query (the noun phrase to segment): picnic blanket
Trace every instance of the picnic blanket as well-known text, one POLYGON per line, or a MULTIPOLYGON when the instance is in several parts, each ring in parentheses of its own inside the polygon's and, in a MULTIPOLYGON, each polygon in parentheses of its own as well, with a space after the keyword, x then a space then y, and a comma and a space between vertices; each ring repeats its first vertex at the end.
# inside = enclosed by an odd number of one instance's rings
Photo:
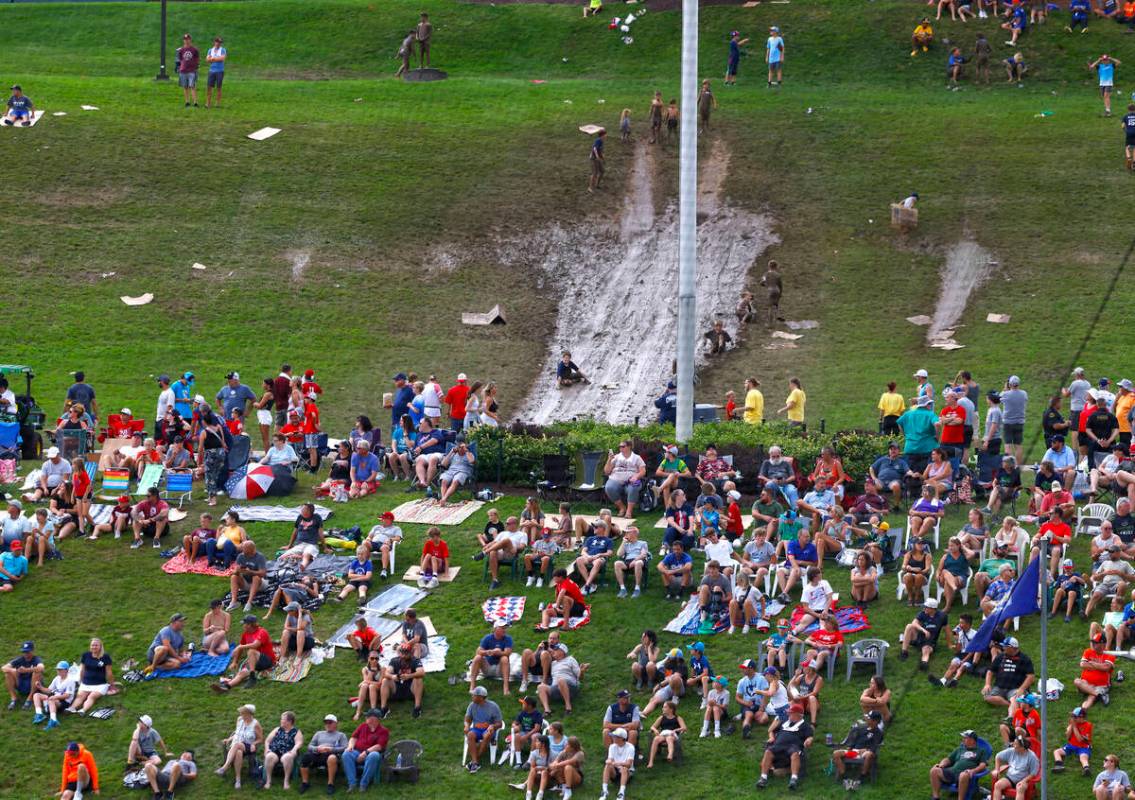
MULTIPOLYGON (((859 632, 870 628, 865 610, 854 606, 846 606, 836 608, 836 618, 839 624, 840 633, 846 634, 859 632)), ((790 618, 791 625, 795 627, 806 612, 804 606, 797 606, 790 618)), ((819 622, 814 622, 802 632, 810 633, 819 629, 819 622)))
POLYGON ((442 505, 431 499, 421 499, 404 503, 393 509, 396 522, 444 526, 453 526, 461 524, 485 504, 481 501, 466 501, 442 505))
MULTIPOLYGON (((461 570, 461 566, 448 566, 446 575, 434 575, 440 583, 444 583, 453 582, 461 570)), ((419 565, 412 565, 403 576, 402 580, 406 581, 415 582, 421 577, 421 569, 419 565)))
MULTIPOLYGON (((561 519, 561 515, 557 514, 545 514, 545 526, 554 530, 559 527, 561 519)), ((613 516, 611 521, 622 530, 636 523, 636 518, 626 518, 613 516)), ((598 515, 575 514, 571 516, 573 520, 580 519, 589 524, 593 524, 598 519, 598 515)))
MULTIPOLYGON (((354 556, 340 556, 332 554, 322 553, 315 557, 302 573, 324 577, 331 575, 342 575, 346 573, 354 556)), ((301 558, 282 558, 278 558, 267 562, 267 568, 269 576, 282 571, 286 572, 295 571, 297 578, 301 572, 300 568, 301 558)))
POLYGON ((280 659, 267 676, 269 680, 287 683, 296 683, 306 677, 312 667, 312 660, 309 655, 298 657, 290 655, 280 659))
POLYGON ((494 597, 486 599, 482 605, 482 611, 485 621, 492 624, 502 623, 506 625, 510 625, 517 622, 522 618, 525 607, 526 600, 525 596, 507 596, 505 597, 494 597))
MULTIPOLYGON (((250 522, 294 522, 299 515, 301 510, 300 506, 289 507, 285 506, 237 506, 230 507, 228 511, 236 511, 239 515, 241 523, 250 522)), ((332 510, 317 504, 314 508, 314 513, 325 521, 333 514, 332 510)))
POLYGON ((42 469, 37 468, 32 470, 26 475, 23 483, 20 488, 20 491, 27 492, 33 490, 42 474, 42 469))
MULTIPOLYGON (((434 635, 427 638, 428 650, 426 657, 422 660, 425 673, 444 672, 446 667, 446 657, 449 646, 446 636, 434 635)), ((396 645, 401 641, 401 636, 397 633, 396 638, 384 641, 382 654, 380 658, 380 664, 385 668, 397 653, 396 645)))
POLYGON ((171 670, 157 670, 145 676, 146 681, 162 678, 193 678, 209 676, 215 676, 223 674, 231 658, 231 653, 214 656, 198 651, 193 654, 189 663, 179 669, 171 670))
POLYGON ((232 575, 238 567, 235 562, 226 570, 209 565, 206 558, 200 557, 191 562, 189 561, 186 553, 182 550, 172 558, 162 563, 161 569, 168 574, 178 574, 187 573, 225 577, 232 575))
MULTIPOLYGON (((677 615, 664 627, 664 631, 685 636, 717 634, 726 631, 729 623, 727 615, 723 615, 714 620, 714 626, 712 631, 700 631, 700 610, 697 595, 693 595, 677 615)), ((784 605, 775 600, 768 600, 766 604, 765 615, 766 620, 776 616, 784 609, 784 605)), ((749 625, 755 625, 760 621, 760 617, 755 616, 749 620, 749 625)))
POLYGON ((415 587, 402 584, 394 584, 373 598, 365 605, 365 609, 376 614, 395 615, 400 616, 407 610, 426 597, 428 593, 415 587))
POLYGON ((92 504, 89 513, 94 525, 105 524, 109 524, 111 520, 113 505, 109 504, 92 504))
MULTIPOLYGON (((375 612, 367 610, 361 614, 367 620, 367 624, 375 630, 381 642, 390 635, 399 633, 401 625, 399 621, 386 618, 375 612)), ((355 631, 356 627, 353 618, 340 627, 326 643, 331 646, 346 648, 350 646, 347 640, 347 635, 355 631)))
POLYGON ((539 625, 535 626, 535 630, 550 630, 556 628, 561 628, 569 630, 574 630, 582 627, 588 624, 591 618, 591 610, 588 606, 583 616, 573 617, 568 619, 566 625, 563 617, 551 617, 547 626, 539 625))

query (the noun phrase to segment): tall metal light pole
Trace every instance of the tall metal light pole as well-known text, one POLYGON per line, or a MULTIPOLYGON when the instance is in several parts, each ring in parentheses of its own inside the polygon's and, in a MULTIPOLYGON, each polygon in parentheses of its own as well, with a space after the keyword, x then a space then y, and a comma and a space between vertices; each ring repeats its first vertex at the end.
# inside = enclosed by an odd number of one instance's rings
POLYGON ((683 122, 680 132, 680 187, 678 315, 676 353, 677 367, 677 387, 676 440, 683 443, 692 437, 694 394, 693 384, 696 313, 695 279, 697 254, 696 249, 697 131, 698 22, 699 0, 682 0, 682 61, 681 106, 683 110, 683 122))
POLYGON ((1048 666, 1047 649, 1048 644, 1047 613, 1049 548, 1051 544, 1051 534, 1041 537, 1041 551, 1039 555, 1039 571, 1038 602, 1040 614, 1040 686, 1039 690, 1041 723, 1040 770, 1040 800, 1049 800, 1047 760, 1049 751, 1048 746, 1048 720, 1047 697, 1048 666))
POLYGON ((160 70, 154 81, 167 81, 170 79, 166 71, 166 51, 167 29, 167 0, 161 0, 160 45, 160 70))

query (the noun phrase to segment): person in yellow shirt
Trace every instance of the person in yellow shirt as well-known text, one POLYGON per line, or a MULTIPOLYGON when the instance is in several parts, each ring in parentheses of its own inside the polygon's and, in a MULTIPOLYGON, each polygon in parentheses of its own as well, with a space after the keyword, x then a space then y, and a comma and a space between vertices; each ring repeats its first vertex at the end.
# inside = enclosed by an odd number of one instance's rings
POLYGON ((923 18, 919 25, 914 29, 912 37, 912 46, 911 57, 917 56, 919 49, 925 53, 933 42, 934 36, 929 18, 923 18))
POLYGON ((748 377, 745 382, 746 394, 743 418, 746 423, 753 425, 759 425, 763 423, 764 415, 764 402, 763 393, 759 390, 760 382, 754 377, 748 377))
POLYGON ((799 378, 794 377, 789 379, 790 391, 784 406, 777 412, 786 414, 790 425, 804 426, 805 414, 806 396, 799 378))
POLYGON ((902 395, 896 392, 897 382, 888 382, 886 391, 880 397, 877 407, 879 411, 880 425, 879 431, 881 435, 899 436, 900 431, 896 421, 905 411, 905 401, 902 395))
POLYGON ((1118 383, 1119 391, 1115 400, 1113 412, 1118 421, 1119 429, 1119 441, 1129 448, 1132 440, 1132 428, 1129 416, 1135 404, 1135 384, 1130 380, 1125 378, 1118 383))

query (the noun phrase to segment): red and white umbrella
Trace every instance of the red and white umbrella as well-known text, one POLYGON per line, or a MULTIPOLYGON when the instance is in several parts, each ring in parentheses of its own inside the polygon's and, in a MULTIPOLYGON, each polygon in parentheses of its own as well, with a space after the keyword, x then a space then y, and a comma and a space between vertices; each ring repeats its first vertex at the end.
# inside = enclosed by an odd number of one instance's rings
POLYGON ((265 495, 275 478, 272 467, 267 465, 260 465, 247 469, 242 469, 232 474, 226 484, 225 491, 231 499, 254 499, 265 495))

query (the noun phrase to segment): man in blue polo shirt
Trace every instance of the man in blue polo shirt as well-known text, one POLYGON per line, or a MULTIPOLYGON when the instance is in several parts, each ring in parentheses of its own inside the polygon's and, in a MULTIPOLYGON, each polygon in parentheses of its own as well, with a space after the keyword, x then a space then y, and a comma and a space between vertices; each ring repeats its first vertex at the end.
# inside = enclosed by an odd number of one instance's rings
POLYGON ((666 586, 666 599, 681 599, 682 590, 689 586, 692 569, 692 557, 684 551, 681 541, 674 541, 671 546, 671 551, 662 558, 657 568, 662 575, 666 586))
POLYGON ((507 696, 510 692, 510 674, 509 663, 513 648, 513 640, 507 633, 507 626, 502 622, 498 622, 491 633, 483 637, 469 668, 470 692, 477 688, 476 682, 479 675, 484 674, 486 678, 501 678, 503 685, 503 693, 507 696))

